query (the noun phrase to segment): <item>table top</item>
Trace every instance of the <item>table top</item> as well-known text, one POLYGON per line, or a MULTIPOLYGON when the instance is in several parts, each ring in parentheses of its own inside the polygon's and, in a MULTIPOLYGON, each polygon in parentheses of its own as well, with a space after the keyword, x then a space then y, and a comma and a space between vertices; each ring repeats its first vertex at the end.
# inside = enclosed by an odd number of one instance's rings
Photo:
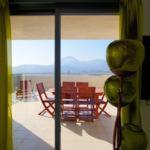
MULTIPOLYGON (((100 88, 96 88, 95 93, 97 95, 102 95, 103 94, 103 90, 100 88)), ((53 88, 52 87, 49 91, 54 95, 55 95, 55 89, 53 88)), ((75 93, 78 94, 78 93, 79 92, 75 93)))

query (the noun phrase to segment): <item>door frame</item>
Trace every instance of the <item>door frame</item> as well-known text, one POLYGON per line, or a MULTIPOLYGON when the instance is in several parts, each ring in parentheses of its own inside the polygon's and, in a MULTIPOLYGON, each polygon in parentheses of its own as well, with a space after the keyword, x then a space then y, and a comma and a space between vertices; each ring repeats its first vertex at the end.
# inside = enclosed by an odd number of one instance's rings
POLYGON ((21 3, 17 2, 11 3, 9 4, 10 8, 10 13, 15 16, 22 15, 29 15, 27 16, 36 15, 54 15, 55 17, 55 44, 55 99, 56 103, 55 108, 55 150, 61 150, 61 120, 60 113, 61 87, 61 37, 61 16, 64 15, 118 15, 119 11, 119 4, 116 0, 111 3, 110 2, 88 3, 73 3, 51 4, 47 4, 35 3, 37 4, 31 3, 21 3))

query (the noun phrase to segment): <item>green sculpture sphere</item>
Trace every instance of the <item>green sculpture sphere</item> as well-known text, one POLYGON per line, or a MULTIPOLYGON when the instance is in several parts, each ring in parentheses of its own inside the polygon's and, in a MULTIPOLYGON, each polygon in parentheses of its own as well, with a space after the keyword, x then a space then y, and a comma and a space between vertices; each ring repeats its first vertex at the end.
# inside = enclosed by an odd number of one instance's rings
POLYGON ((145 54, 144 52, 144 48, 143 44, 139 41, 135 40, 119 40, 111 42, 107 48, 107 52, 106 56, 107 62, 112 72, 116 74, 117 75, 129 75, 135 73, 140 67, 141 66, 144 59, 145 54))
POLYGON ((145 132, 138 126, 131 124, 125 124, 122 128, 122 137, 121 146, 121 150, 146 150, 147 144, 147 138, 145 132))
MULTIPOLYGON (((113 104, 112 105, 117 107, 118 105, 119 98, 119 94, 121 87, 121 81, 119 77, 115 76, 112 76, 108 78, 105 82, 104 89, 105 95, 109 103, 113 104)), ((135 97, 136 92, 136 88, 134 86, 133 79, 129 77, 125 77, 127 78, 124 78, 123 82, 122 97, 122 101, 121 106, 125 106, 132 102, 135 97)))

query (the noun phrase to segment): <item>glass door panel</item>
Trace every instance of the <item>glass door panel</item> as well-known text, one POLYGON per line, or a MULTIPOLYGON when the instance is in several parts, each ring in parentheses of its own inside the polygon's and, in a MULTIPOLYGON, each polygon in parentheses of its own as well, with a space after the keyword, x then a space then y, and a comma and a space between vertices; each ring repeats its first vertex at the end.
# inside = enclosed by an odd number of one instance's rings
POLYGON ((42 150, 47 150, 54 149, 54 131, 55 125, 53 115, 54 108, 50 106, 49 108, 41 113, 40 112, 45 109, 49 104, 48 102, 45 107, 42 103, 37 87, 37 83, 42 83, 47 96, 46 98, 42 92, 42 96, 45 101, 49 98, 54 99, 53 90, 54 92, 54 29, 54 16, 11 16, 12 34, 12 48, 13 82, 13 100, 12 98, 13 106, 12 104, 13 112, 13 128, 14 146, 14 150, 27 150, 31 149, 42 150))
MULTIPOLYGON (((89 103, 89 98, 92 103, 92 100, 86 94, 84 90, 88 91, 85 87, 85 89, 80 88, 78 85, 80 83, 84 84, 89 87, 94 87, 94 93, 100 93, 103 89, 104 83, 107 78, 112 75, 112 74, 107 65, 106 58, 106 49, 109 43, 113 40, 118 39, 118 16, 94 15, 62 15, 61 18, 61 84, 63 87, 62 96, 63 94, 62 103, 62 111, 61 115, 62 120, 61 125, 62 130, 61 136, 62 150, 72 150, 76 149, 97 150, 100 148, 110 150, 112 149, 112 135, 113 131, 114 117, 109 117, 102 113, 102 115, 98 115, 100 111, 95 104, 89 103), (68 92, 73 92, 77 94, 74 94, 68 92)), ((106 110, 111 116, 115 116, 116 112, 115 108, 109 105, 108 104, 106 110)))

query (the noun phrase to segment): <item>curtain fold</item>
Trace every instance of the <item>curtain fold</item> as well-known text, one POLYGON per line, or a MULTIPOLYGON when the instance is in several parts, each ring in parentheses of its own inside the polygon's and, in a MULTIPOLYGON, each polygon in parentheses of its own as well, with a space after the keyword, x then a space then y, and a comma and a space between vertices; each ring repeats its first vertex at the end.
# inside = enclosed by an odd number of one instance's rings
POLYGON ((142 0, 120 0, 120 38, 123 39, 129 39, 142 40, 143 28, 143 7, 142 0))
MULTIPOLYGON (((143 9, 142 0, 120 0, 120 39, 127 39, 142 40, 143 26, 143 9)), ((140 89, 141 83, 140 85, 141 77, 141 72, 140 70, 136 73, 135 77, 136 93, 136 97, 132 103, 128 106, 122 109, 122 125, 129 123, 141 126, 141 122, 140 105, 140 98, 141 100, 140 91, 141 87, 140 89)))
POLYGON ((0 0, 0 150, 13 150, 12 133, 12 121, 11 106, 12 96, 11 98, 12 92, 12 72, 11 49, 11 42, 10 17, 9 12, 8 1, 6 0, 0 0))

